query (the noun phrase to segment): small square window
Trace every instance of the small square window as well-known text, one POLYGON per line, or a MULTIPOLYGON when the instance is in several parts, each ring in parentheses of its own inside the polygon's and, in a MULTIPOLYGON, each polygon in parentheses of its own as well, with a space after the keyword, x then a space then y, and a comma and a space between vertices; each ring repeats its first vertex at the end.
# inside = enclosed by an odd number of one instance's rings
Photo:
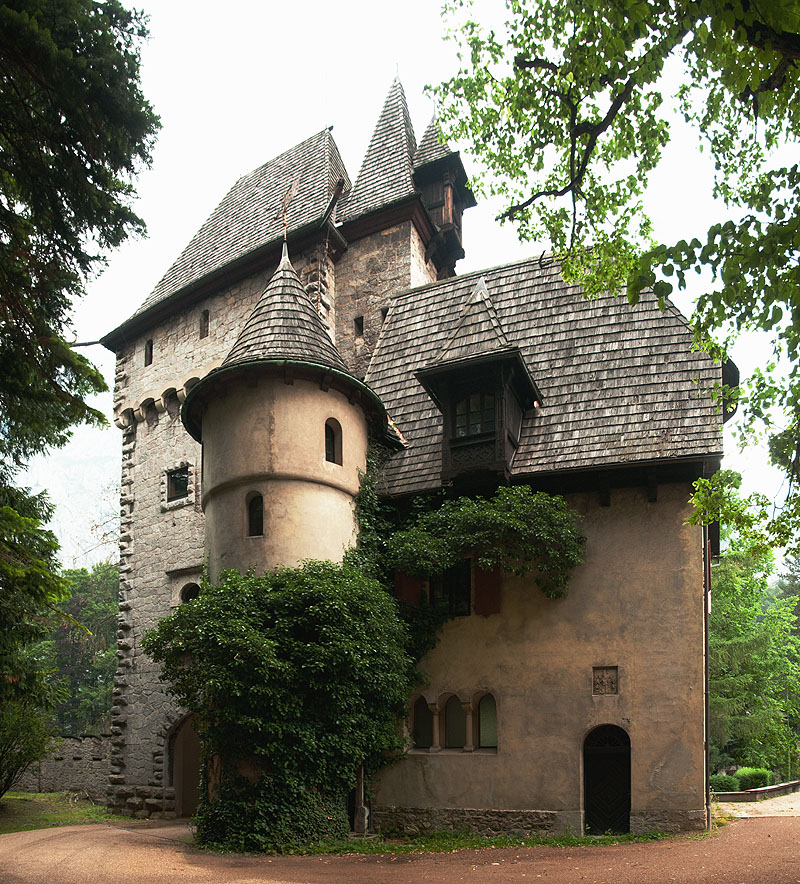
POLYGON ((188 497, 189 492, 189 470, 187 465, 167 472, 167 500, 168 502, 188 497))

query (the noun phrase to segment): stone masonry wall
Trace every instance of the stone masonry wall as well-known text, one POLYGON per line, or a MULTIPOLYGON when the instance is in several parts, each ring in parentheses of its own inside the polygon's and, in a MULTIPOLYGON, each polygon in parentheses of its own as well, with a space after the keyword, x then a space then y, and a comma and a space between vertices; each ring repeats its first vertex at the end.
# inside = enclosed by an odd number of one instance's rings
POLYGON ((396 832, 412 837, 432 831, 448 830, 459 831, 469 831, 488 836, 502 833, 509 834, 527 834, 533 832, 546 834, 561 830, 564 826, 560 825, 559 814, 554 811, 526 810, 502 810, 463 808, 424 808, 377 805, 372 808, 370 822, 375 831, 396 832))
POLYGON ((104 802, 107 788, 109 754, 111 746, 111 735, 106 734, 99 736, 65 737, 60 739, 52 752, 45 758, 29 767, 13 787, 16 791, 29 792, 53 792, 64 791, 77 792, 97 801, 104 802))
MULTIPOLYGON (((201 448, 185 431, 180 420, 180 405, 192 384, 222 361, 237 337, 272 274, 270 270, 242 280, 161 323, 118 352, 115 392, 115 419, 123 431, 121 491, 121 562, 118 629, 118 668, 114 682, 107 801, 112 808, 141 817, 175 815, 175 794, 169 778, 169 737, 184 716, 158 679, 158 669, 141 650, 142 635, 181 602, 181 589, 202 579, 204 528, 201 504, 201 448), (173 501, 167 501, 167 471, 182 467, 189 468, 189 495, 173 501), (144 366, 145 341, 153 340, 153 364, 144 366), (202 310, 209 310, 209 334, 200 338, 202 310)), ((292 258, 294 266, 325 319, 333 286, 330 263, 320 248, 292 258)))
POLYGON ((364 377, 384 319, 393 296, 405 289, 436 280, 436 271, 432 264, 425 264, 424 251, 419 235, 410 220, 396 226, 370 235, 350 245, 336 267, 336 344, 346 363, 359 378, 364 377), (362 327, 357 327, 356 319, 361 317, 362 327))

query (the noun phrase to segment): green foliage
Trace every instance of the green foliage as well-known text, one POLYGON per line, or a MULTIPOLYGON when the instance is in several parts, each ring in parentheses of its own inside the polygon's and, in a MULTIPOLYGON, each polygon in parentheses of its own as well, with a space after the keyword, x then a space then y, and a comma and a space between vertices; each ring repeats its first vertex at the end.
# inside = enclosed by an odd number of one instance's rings
POLYGON ((66 582, 59 574, 56 554, 58 546, 54 535, 42 527, 50 516, 51 508, 44 495, 31 495, 26 490, 4 485, 0 482, 0 707, 6 700, 35 695, 42 699, 45 692, 44 673, 27 651, 34 642, 44 637, 53 624, 57 604, 68 596, 66 582))
POLYGON ((109 823, 130 823, 130 818, 110 814, 105 807, 95 804, 78 794, 66 792, 56 793, 29 793, 7 792, 0 806, 0 834, 46 828, 86 824, 109 823))
POLYGON ((150 153, 159 122, 139 89, 139 47, 147 33, 142 13, 129 12, 116 0, 6 0, 0 4, 0 232, 0 409, 4 416, 0 429, 0 459, 8 470, 49 445, 63 445, 76 422, 103 423, 103 415, 85 403, 86 395, 107 389, 101 374, 66 343, 71 301, 82 294, 85 278, 102 260, 96 249, 117 246, 131 233, 141 233, 145 227, 129 206, 133 197, 132 176, 139 167, 150 162, 150 153))
POLYGON ((49 716, 40 708, 26 700, 12 699, 0 703, 0 796, 4 795, 30 764, 45 756, 52 741, 52 728, 49 716))
POLYGON ((709 783, 710 787, 713 792, 735 792, 740 790, 740 786, 739 781, 736 777, 723 774, 714 774, 709 777, 709 783))
POLYGON ((742 767, 735 772, 734 777, 738 781, 740 790, 742 791, 764 787, 772 785, 774 778, 771 770, 764 768, 742 767))
POLYGON ((362 763, 368 773, 385 762, 384 752, 401 746, 398 724, 415 677, 413 663, 405 651, 406 635, 392 599, 379 584, 349 564, 309 562, 296 569, 278 569, 261 577, 225 572, 218 586, 204 585, 198 598, 181 606, 146 636, 143 647, 163 668, 162 675, 181 704, 192 711, 203 748, 212 798, 203 801, 198 811, 198 832, 203 841, 250 850, 266 850, 307 838, 309 830, 334 836, 341 831, 344 796, 354 784, 357 768, 362 763))
POLYGON ((757 765, 781 771, 787 778, 797 771, 797 726, 800 721, 800 643, 793 632, 795 599, 775 600, 769 593, 768 581, 773 565, 771 554, 733 537, 727 550, 712 570, 712 596, 709 645, 710 699, 710 738, 713 763, 719 767, 733 763, 757 765))
POLYGON ((131 181, 136 170, 148 163, 159 121, 139 89, 139 48, 147 33, 142 13, 129 12, 116 0, 0 0, 0 329, 0 631, 0 697, 41 690, 42 675, 22 668, 25 646, 46 634, 54 604, 65 597, 65 583, 57 574, 55 537, 43 528, 50 511, 45 498, 13 487, 13 477, 32 455, 65 443, 75 423, 103 424, 104 416, 85 402, 87 396, 107 389, 101 374, 66 342, 74 336, 69 327, 72 301, 82 294, 86 278, 103 264, 100 250, 119 245, 129 234, 143 232, 143 224, 130 207, 134 194, 131 181))
POLYGON ((71 596, 57 606, 65 616, 45 640, 32 649, 44 669, 52 673, 51 680, 58 685, 61 696, 53 709, 59 734, 66 736, 101 733, 107 730, 112 697, 113 678, 116 668, 116 640, 118 605, 119 568, 116 564, 107 562, 94 565, 91 569, 66 570, 63 574, 71 596))
MULTIPOLYGON (((775 359, 750 379, 743 397, 745 441, 767 428, 772 458, 797 482, 800 472, 800 166, 785 162, 800 137, 800 14, 796 1, 698 0, 677 5, 670 0, 506 0, 505 22, 479 22, 469 1, 451 0, 448 6, 461 64, 458 73, 435 90, 445 135, 466 142, 483 168, 483 180, 472 185, 501 197, 507 206, 500 218, 516 223, 522 238, 551 243, 567 279, 580 282, 589 295, 626 289, 632 303, 649 287, 661 303, 693 273, 708 272, 713 283, 697 302, 694 321, 697 342, 718 355, 742 332, 764 330, 771 341, 775 359), (674 244, 653 241, 651 215, 662 206, 647 206, 647 178, 670 147, 675 109, 696 134, 698 150, 708 149, 715 164, 714 194, 724 202, 728 215, 697 237, 692 230, 674 244), (777 364, 789 364, 788 374, 776 372, 777 364)), ((800 503, 794 488, 778 532, 794 543, 800 532, 800 503)))
POLYGON ((562 497, 532 492, 528 486, 499 487, 491 498, 462 498, 445 502, 438 508, 421 514, 413 525, 392 535, 388 541, 388 557, 394 567, 412 576, 426 577, 443 573, 470 553, 478 567, 487 570, 498 568, 513 574, 535 573, 535 581, 546 596, 554 598, 566 595, 570 573, 581 562, 585 537, 577 527, 577 516, 562 497))

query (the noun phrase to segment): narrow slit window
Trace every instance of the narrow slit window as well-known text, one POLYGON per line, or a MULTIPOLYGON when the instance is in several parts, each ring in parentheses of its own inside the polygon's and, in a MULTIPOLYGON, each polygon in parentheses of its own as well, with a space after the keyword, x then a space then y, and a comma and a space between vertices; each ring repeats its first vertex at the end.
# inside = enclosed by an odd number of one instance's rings
POLYGON ((153 361, 153 339, 148 339, 145 344, 144 353, 144 365, 147 366, 151 365, 153 361))
POLYGON ((254 493, 248 497, 247 509, 248 523, 248 536, 263 536, 263 498, 261 494, 254 493))
POLYGON ((207 337, 209 333, 209 310, 206 309, 201 312, 199 327, 199 336, 201 339, 207 337))
POLYGON ((336 419, 331 418, 326 421, 325 428, 325 461, 332 463, 342 465, 342 433, 341 426, 336 419))
POLYGON ((356 337, 364 337, 364 316, 358 316, 354 318, 354 332, 356 337))

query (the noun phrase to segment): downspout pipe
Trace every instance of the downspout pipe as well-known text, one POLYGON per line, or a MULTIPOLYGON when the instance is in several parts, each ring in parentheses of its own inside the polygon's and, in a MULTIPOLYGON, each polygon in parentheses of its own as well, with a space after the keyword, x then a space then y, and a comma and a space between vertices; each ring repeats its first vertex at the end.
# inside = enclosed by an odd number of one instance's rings
POLYGON ((706 828, 711 829, 711 798, 709 781, 710 765, 710 675, 709 652, 709 627, 711 599, 711 552, 709 527, 704 525, 702 529, 703 549, 703 567, 704 571, 703 588, 704 655, 704 760, 706 828))

